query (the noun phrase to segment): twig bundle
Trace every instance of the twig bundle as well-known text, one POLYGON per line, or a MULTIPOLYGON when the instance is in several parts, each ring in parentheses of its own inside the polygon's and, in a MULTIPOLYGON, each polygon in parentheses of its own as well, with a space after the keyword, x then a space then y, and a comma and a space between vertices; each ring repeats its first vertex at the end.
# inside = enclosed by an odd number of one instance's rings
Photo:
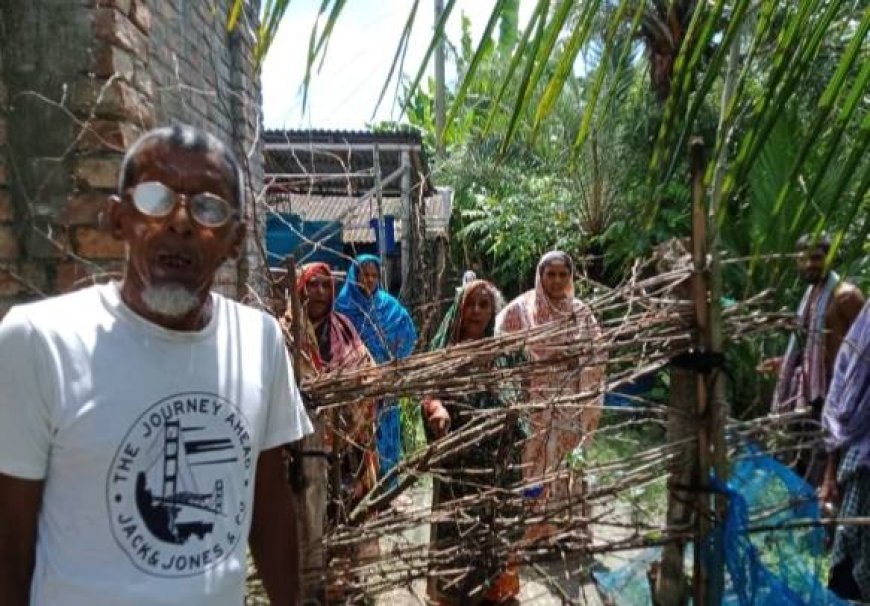
MULTIPOLYGON (((398 512, 388 505, 424 474, 446 479, 455 471, 450 460, 482 441, 501 434, 510 415, 522 417, 535 410, 554 407, 577 414, 590 407, 604 407, 604 395, 663 367, 680 354, 693 354, 692 302, 676 297, 690 273, 685 269, 643 280, 636 279, 587 301, 603 327, 596 335, 584 331, 573 316, 520 333, 463 343, 372 368, 323 375, 302 384, 303 390, 321 411, 354 405, 362 400, 434 396, 446 401, 488 390, 506 394, 504 408, 477 411, 472 421, 406 458, 329 531, 324 541, 332 557, 322 580, 329 587, 341 587, 347 601, 401 586, 435 573, 445 582, 458 582, 482 562, 513 561, 529 564, 560 558, 567 553, 588 555, 635 548, 691 538, 691 528, 665 528, 617 511, 616 498, 663 479, 690 443, 674 442, 648 449, 618 461, 588 463, 579 458, 561 462, 541 475, 507 486, 488 485, 493 469, 463 470, 462 481, 475 489, 466 497, 398 512), (344 557, 355 547, 379 538, 383 547, 410 529, 447 521, 459 524, 465 530, 458 541, 424 545, 400 542, 370 558, 344 557), (530 507, 527 495, 533 488, 556 483, 568 485, 568 498, 551 498, 544 507, 530 507), (564 388, 586 368, 606 366, 606 380, 592 384, 579 393, 564 388), (495 364, 500 356, 518 357, 529 348, 541 348, 558 342, 545 362, 528 358, 507 366, 495 364), (558 532, 542 539, 529 539, 525 530, 541 523, 551 524, 558 532), (544 398, 527 398, 527 386, 548 380, 544 398), (495 512, 486 521, 475 517, 479 511, 495 512)), ((727 338, 732 341, 790 326, 790 316, 763 312, 764 294, 727 308, 724 315, 727 338)), ((600 435, 636 423, 663 422, 668 407, 649 405, 638 397, 636 406, 618 408, 629 415, 642 414, 643 419, 629 418, 623 425, 605 427, 583 438, 586 445, 600 435)), ((734 440, 772 430, 765 422, 732 422, 728 431, 734 440)))

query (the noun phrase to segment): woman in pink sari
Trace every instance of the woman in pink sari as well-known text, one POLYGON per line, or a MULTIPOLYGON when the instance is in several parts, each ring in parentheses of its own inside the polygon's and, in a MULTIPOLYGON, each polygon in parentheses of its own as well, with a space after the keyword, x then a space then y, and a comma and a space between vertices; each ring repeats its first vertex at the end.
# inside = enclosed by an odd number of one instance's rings
MULTIPOLYGON (((349 553, 325 553, 324 538, 330 529, 343 522, 343 517, 376 485, 378 464, 374 440, 375 402, 368 400, 328 411, 318 410, 316 402, 309 402, 309 415, 316 431, 302 439, 300 452, 301 462, 296 480, 299 484, 298 513, 303 575, 303 598, 322 601, 328 596, 335 603, 343 602, 341 587, 323 587, 323 578, 331 557, 342 557, 356 560, 378 556, 377 541, 364 543, 349 553)), ((351 321, 344 315, 334 310, 335 284, 329 266, 324 263, 313 263, 303 267, 296 286, 302 305, 301 341, 299 345, 299 374, 304 392, 304 382, 328 374, 372 366, 374 362, 351 321)), ((281 321, 287 334, 292 334, 290 311, 281 321)))
MULTIPOLYGON (((527 352, 533 363, 554 359, 553 372, 536 372, 528 386, 530 404, 550 404, 533 410, 529 414, 531 436, 523 447, 524 478, 542 485, 537 500, 535 509, 555 511, 563 507, 571 491, 582 490, 582 481, 571 483, 567 481, 541 483, 541 478, 565 465, 565 458, 580 445, 588 445, 591 433, 596 429, 601 415, 602 385, 605 360, 595 347, 592 355, 573 360, 559 359, 568 345, 601 339, 601 330, 590 308, 574 296, 574 263, 570 256, 560 251, 551 251, 540 259, 536 271, 535 288, 514 299, 496 318, 496 334, 512 333, 532 329, 553 322, 564 321, 576 326, 576 331, 571 330, 546 343, 527 346, 527 352), (583 401, 580 408, 576 403, 557 405, 555 399, 597 390, 598 395, 583 401)), ((542 524, 527 531, 527 539, 553 536, 555 530, 551 524, 542 524)))

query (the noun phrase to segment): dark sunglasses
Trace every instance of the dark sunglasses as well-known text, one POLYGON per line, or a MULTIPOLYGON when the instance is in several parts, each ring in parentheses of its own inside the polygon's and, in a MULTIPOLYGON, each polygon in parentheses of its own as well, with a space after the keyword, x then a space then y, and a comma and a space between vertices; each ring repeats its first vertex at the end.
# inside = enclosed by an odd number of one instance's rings
POLYGON ((162 183, 157 181, 148 181, 139 183, 130 189, 130 196, 135 207, 143 215, 154 218, 164 218, 170 215, 183 198, 186 202, 188 213, 201 226, 209 228, 216 228, 226 225, 232 218, 238 218, 239 214, 226 200, 212 193, 204 192, 193 195, 179 194, 162 183))

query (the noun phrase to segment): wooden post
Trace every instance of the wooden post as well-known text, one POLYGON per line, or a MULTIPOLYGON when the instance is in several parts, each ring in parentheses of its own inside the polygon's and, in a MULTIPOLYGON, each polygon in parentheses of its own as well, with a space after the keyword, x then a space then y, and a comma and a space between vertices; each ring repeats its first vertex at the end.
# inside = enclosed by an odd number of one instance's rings
MULTIPOLYGON (((669 368, 670 381, 666 439, 668 443, 682 443, 678 457, 669 468, 667 483, 667 502, 666 525, 668 529, 689 527, 692 523, 695 510, 694 495, 690 489, 698 476, 697 449, 694 440, 697 430, 697 376, 694 370, 672 363, 669 368)), ((685 540, 667 542, 663 547, 658 568, 650 571, 655 573, 655 592, 653 603, 657 606, 686 606, 691 596, 691 588, 687 581, 684 568, 685 540)), ((682 239, 661 248, 662 257, 658 264, 659 271, 665 272, 684 267, 690 252, 682 239)), ((672 295, 682 301, 691 300, 693 283, 683 283, 672 295)))
MULTIPOLYGON (((443 34, 439 39, 435 48, 434 66, 435 78, 435 111, 436 133, 436 155, 439 160, 443 160, 445 152, 444 135, 446 120, 445 67, 445 45, 443 34)), ((443 0, 434 0, 435 24, 436 29, 445 7, 443 0)))
POLYGON ((401 286, 400 293, 406 296, 411 291, 409 283, 411 276, 410 266, 413 260, 411 246, 412 239, 416 236, 414 228, 416 222, 412 221, 411 182, 411 169, 410 152, 402 149, 401 156, 401 164, 402 168, 401 185, 402 228, 401 251, 401 286))
MULTIPOLYGON (((715 368, 697 376, 698 459, 696 482, 698 489, 697 499, 694 580, 694 603, 699 606, 716 606, 721 603, 724 587, 724 555, 721 543, 715 542, 708 553, 702 555, 702 542, 710 533, 715 522, 722 519, 726 507, 721 494, 713 498, 709 478, 712 471, 721 482, 725 480, 724 400, 719 378, 721 373, 715 368)), ((720 295, 712 292, 708 256, 708 217, 705 202, 705 180, 706 164, 703 139, 694 136, 689 143, 690 168, 692 183, 692 254, 693 266, 692 295, 695 306, 695 317, 697 333, 696 349, 713 359, 721 350, 721 330, 718 299, 720 295)))
POLYGON ((385 233, 386 235, 383 207, 382 180, 379 151, 379 147, 375 143, 373 154, 373 161, 375 188, 378 216, 378 253, 381 263, 381 285, 383 289, 389 293, 389 275, 387 263, 385 233))
MULTIPOLYGON (((692 438, 696 430, 697 389, 695 373, 688 369, 672 366, 670 370, 670 388, 666 436, 669 444, 692 438)), ((685 442, 686 446, 682 448, 668 475, 666 528, 684 528, 690 526, 693 516, 692 493, 688 490, 697 476, 696 450, 691 446, 692 442, 685 442)), ((685 541, 674 541, 664 544, 659 566, 656 575, 655 597, 653 603, 657 606, 685 606, 690 596, 689 586, 684 571, 685 541)))
POLYGON ((287 270, 287 284, 290 295, 292 323, 291 324, 291 335, 293 342, 292 361, 295 380, 300 384, 300 370, 301 352, 300 348, 302 324, 302 309, 301 302, 298 291, 296 287, 297 277, 297 266, 294 254, 289 256, 284 259, 287 270))
MULTIPOLYGON (((693 269, 691 286, 695 312, 696 349, 704 352, 707 339, 708 319, 706 272, 706 215, 704 203, 704 188, 703 184, 705 164, 703 140, 693 137, 689 144, 690 165, 692 185, 692 222, 691 249, 693 269)), ((707 601, 708 569, 703 564, 703 538, 707 536, 711 528, 710 519, 711 513, 709 495, 706 491, 708 480, 710 441, 706 418, 708 401, 705 381, 698 375, 696 383, 697 459, 695 485, 697 489, 696 502, 696 534, 694 544, 694 566, 693 570, 694 602, 695 606, 716 606, 707 601)))

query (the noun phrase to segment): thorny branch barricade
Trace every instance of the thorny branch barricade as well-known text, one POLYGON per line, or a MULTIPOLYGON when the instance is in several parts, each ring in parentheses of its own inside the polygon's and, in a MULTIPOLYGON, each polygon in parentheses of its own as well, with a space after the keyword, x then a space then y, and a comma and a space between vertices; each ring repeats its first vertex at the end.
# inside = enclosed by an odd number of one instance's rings
MULTIPOLYGON (((370 450, 373 446, 374 402, 353 408, 321 410, 317 402, 300 389, 315 431, 290 447, 290 482, 297 497, 297 513, 302 571, 302 595, 305 600, 320 604, 328 600, 337 603, 344 601, 340 586, 325 586, 322 581, 328 560, 324 547, 324 535, 333 525, 343 523, 347 513, 375 480, 376 458, 370 450)), ((332 313, 321 319, 324 327, 330 332, 330 355, 320 358, 314 325, 308 314, 310 310, 302 303, 303 290, 315 276, 321 276, 331 281, 331 273, 327 266, 315 264, 301 271, 297 280, 295 259, 291 256, 287 262, 287 275, 290 280, 289 301, 290 313, 281 319, 292 357, 295 374, 299 382, 328 368, 349 368, 366 367, 373 363, 370 355, 346 321, 332 313)), ((334 551, 328 556, 355 559, 377 556, 377 542, 352 546, 353 550, 334 551)))
MULTIPOLYGON (((340 409, 366 399, 407 396, 420 398, 431 393, 462 395, 483 389, 496 389, 506 382, 523 385, 537 377, 567 375, 583 360, 609 359, 607 383, 582 393, 561 393, 557 384, 549 401, 534 403, 521 399, 504 408, 482 411, 476 419, 404 460, 349 512, 345 519, 325 536, 326 554, 344 551, 363 542, 389 539, 394 545, 369 561, 329 560, 322 581, 327 585, 343 585, 348 602, 424 579, 433 564, 457 582, 470 572, 476 552, 533 566, 570 557, 599 554, 692 539, 697 534, 693 527, 670 527, 627 519, 612 507, 615 497, 662 478, 668 467, 679 463, 681 453, 696 440, 695 436, 650 448, 620 460, 597 462, 578 456, 538 478, 528 478, 506 488, 479 484, 473 493, 430 509, 425 504, 398 511, 388 506, 394 498, 425 475, 442 473, 443 463, 473 443, 501 433, 507 415, 523 415, 536 408, 553 405, 576 411, 598 404, 603 391, 611 391, 665 366, 670 360, 695 348, 692 302, 674 295, 676 289, 690 278, 690 270, 681 269, 644 279, 636 272, 624 286, 587 300, 598 318, 604 319, 600 339, 563 339, 569 330, 576 337, 576 325, 568 321, 556 322, 524 332, 457 345, 369 369, 337 372, 304 383, 304 390, 324 410, 340 409), (460 515, 495 498, 505 505, 504 512, 526 511, 520 515, 496 512, 488 523, 472 524, 459 543, 435 547, 401 539, 403 531, 460 515), (580 475, 589 479, 589 490, 571 492, 539 514, 524 508, 523 495, 532 487, 550 482, 575 482, 580 475), (556 339, 567 343, 563 351, 543 363, 530 360, 504 368, 491 363, 497 357, 556 339), (544 522, 559 530, 545 541, 515 541, 516 530, 544 522)), ((763 294, 724 310, 723 331, 731 341, 786 327, 790 317, 760 312, 763 294)), ((662 424, 667 407, 643 408, 643 414, 662 424)), ((763 425, 732 424, 732 434, 738 437, 763 425)), ((341 427, 328 428, 340 435, 341 427)), ((613 427, 598 429, 601 435, 613 427)))

